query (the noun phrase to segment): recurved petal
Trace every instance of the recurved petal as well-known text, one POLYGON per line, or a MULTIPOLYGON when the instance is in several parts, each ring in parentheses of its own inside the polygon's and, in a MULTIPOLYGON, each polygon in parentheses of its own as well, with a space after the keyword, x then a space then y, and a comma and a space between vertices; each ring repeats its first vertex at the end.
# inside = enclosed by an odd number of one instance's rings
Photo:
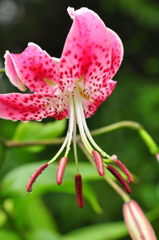
POLYGON ((117 34, 112 30, 108 28, 107 29, 108 33, 109 33, 112 49, 111 66, 110 68, 108 77, 111 79, 112 79, 114 75, 115 75, 119 68, 123 59, 123 54, 124 50, 123 49, 123 45, 121 40, 117 34))
POLYGON ((5 60, 5 70, 6 74, 13 85, 15 86, 22 91, 25 91, 27 89, 18 76, 15 68, 13 63, 14 61, 11 54, 10 55, 9 51, 6 51, 5 56, 4 54, 5 60))
POLYGON ((27 48, 21 53, 20 54, 16 54, 10 53, 7 51, 5 55, 5 65, 6 73, 12 83, 21 90, 23 90, 25 84, 32 92, 34 92, 42 94, 50 94, 55 93, 57 89, 58 75, 59 63, 50 56, 37 45, 33 43, 29 43, 27 48))
POLYGON ((110 96, 114 89, 116 85, 116 81, 110 80, 109 80, 104 83, 99 85, 99 86, 95 84, 92 85, 88 84, 83 87, 83 89, 85 90, 81 91, 81 98, 83 106, 85 117, 87 118, 93 115, 101 104, 110 96))
MULTIPOLYGON (((49 95, 45 94, 26 94, 12 93, 10 94, 0 94, 0 118, 2 118, 12 120, 19 120, 23 121, 36 120, 41 120, 48 117, 53 117, 57 119, 63 119, 67 114, 67 110, 61 107, 64 105, 61 105, 57 104, 57 100, 54 96, 54 98, 49 95)), ((60 104, 60 99, 59 102, 60 104)))
POLYGON ((86 8, 82 8, 76 11, 72 8, 68 8, 68 13, 73 19, 73 23, 65 43, 61 58, 60 67, 60 77, 64 84, 66 88, 74 82, 77 82, 81 76, 86 76, 79 82, 83 81, 83 83, 92 81, 96 84, 103 82, 108 74, 111 64, 111 44, 108 32, 106 27, 103 22, 96 13, 86 8), (96 79, 99 78, 99 80, 96 79))

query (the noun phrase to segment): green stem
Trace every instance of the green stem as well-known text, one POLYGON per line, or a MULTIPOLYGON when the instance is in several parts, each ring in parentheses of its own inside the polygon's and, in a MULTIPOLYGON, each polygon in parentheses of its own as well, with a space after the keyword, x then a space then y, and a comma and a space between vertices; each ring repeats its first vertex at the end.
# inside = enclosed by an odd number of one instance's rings
POLYGON ((0 68, 0 73, 5 73, 5 69, 4 68, 0 68))
MULTIPOLYGON (((117 183, 112 180, 109 176, 105 174, 103 177, 112 188, 120 195, 124 202, 129 202, 131 199, 127 193, 123 191, 117 183)), ((95 164, 91 156, 87 151, 84 146, 81 142, 78 142, 78 144, 86 156, 92 164, 94 167, 95 165, 95 164)))
POLYGON ((24 141, 20 142, 12 140, 6 140, 6 142, 3 138, 3 142, 1 138, 0 141, 0 142, 4 144, 7 147, 25 147, 29 146, 42 145, 58 145, 64 142, 65 138, 63 137, 61 138, 41 140, 29 141, 24 141))
POLYGON ((131 121, 123 121, 119 122, 109 125, 105 127, 104 127, 91 131, 92 136, 94 136, 106 133, 122 128, 131 128, 137 130, 141 129, 142 127, 139 123, 131 121))
POLYGON ((6 148, 5 145, 1 144, 0 145, 0 170, 4 162, 5 158, 5 154, 6 150, 5 152, 6 148))
MULTIPOLYGON (((130 128, 136 130, 149 149, 149 151, 153 154, 157 154, 159 151, 159 149, 157 145, 149 134, 139 123, 131 121, 120 121, 122 122, 118 122, 105 127, 100 128, 92 131, 90 135, 94 136, 106 133, 122 128, 130 128)), ((4 144, 7 147, 23 147, 27 146, 44 145, 55 145, 63 143, 64 139, 63 137, 61 138, 52 139, 46 140, 39 140, 33 141, 17 142, 12 140, 6 141, 4 139, 0 138, 0 142, 4 144)), ((80 136, 78 134, 76 140, 78 141, 80 140, 80 136)))
POLYGON ((159 206, 156 207, 148 212, 146 215, 150 222, 151 222, 157 219, 158 217, 159 219, 159 206))

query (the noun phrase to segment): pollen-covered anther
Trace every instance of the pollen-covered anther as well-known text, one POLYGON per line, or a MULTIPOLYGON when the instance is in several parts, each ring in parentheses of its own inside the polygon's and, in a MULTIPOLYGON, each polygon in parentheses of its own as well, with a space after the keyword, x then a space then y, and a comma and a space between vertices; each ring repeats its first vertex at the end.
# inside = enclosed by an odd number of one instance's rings
POLYGON ((115 163, 122 171, 127 177, 129 183, 133 183, 133 178, 131 174, 127 168, 120 160, 116 160, 115 163))
POLYGON ((131 189, 127 182, 126 181, 118 171, 118 170, 113 167, 114 166, 107 165, 107 169, 112 173, 117 180, 123 187, 128 194, 132 193, 131 192, 131 189))
POLYGON ((47 168, 49 164, 47 163, 42 165, 31 175, 31 176, 29 181, 27 185, 26 184, 26 189, 29 194, 32 190, 32 186, 33 184, 36 180, 39 175, 47 168))
POLYGON ((81 174, 76 174, 75 177, 75 183, 76 197, 78 205, 80 208, 83 208, 84 204, 83 192, 82 191, 82 178, 81 174))
POLYGON ((127 177, 127 179, 129 183, 133 183, 133 178, 130 172, 124 164, 119 160, 118 160, 116 155, 112 155, 110 158, 113 162, 114 160, 114 162, 121 170, 127 177))
POLYGON ((94 159, 98 172, 100 176, 104 176, 105 172, 104 171, 104 167, 102 158, 99 152, 98 152, 94 150, 92 150, 92 152, 94 159))
POLYGON ((62 183, 63 178, 64 174, 64 173, 68 159, 67 157, 62 157, 59 162, 58 165, 56 176, 56 181, 58 185, 61 185, 62 183))

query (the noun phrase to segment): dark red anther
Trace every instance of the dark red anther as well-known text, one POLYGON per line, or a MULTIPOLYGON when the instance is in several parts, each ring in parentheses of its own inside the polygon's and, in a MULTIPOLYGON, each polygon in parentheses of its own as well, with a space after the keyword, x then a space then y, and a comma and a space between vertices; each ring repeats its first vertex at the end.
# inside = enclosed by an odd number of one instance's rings
POLYGON ((59 162, 58 165, 58 167, 56 177, 56 181, 58 185, 61 185, 62 183, 63 178, 64 174, 64 173, 68 159, 67 157, 62 157, 59 162))
POLYGON ((107 165, 107 168, 114 176, 123 187, 128 194, 132 193, 131 192, 131 189, 126 181, 118 171, 118 170, 113 167, 114 166, 107 165))
POLYGON ((49 164, 47 163, 42 165, 31 175, 31 176, 29 181, 27 185, 26 184, 26 189, 29 194, 32 190, 32 186, 34 182, 35 182, 37 178, 45 169, 46 168, 47 168, 49 164))
POLYGON ((105 172, 104 171, 103 161, 101 156, 100 153, 94 150, 92 150, 92 152, 94 159, 98 172, 100 176, 104 176, 105 172))
POLYGON ((122 171, 127 177, 129 183, 133 183, 133 178, 131 174, 127 168, 121 161, 117 159, 116 161, 115 159, 115 163, 122 171))
POLYGON ((83 192, 82 191, 82 178, 81 174, 76 174, 75 177, 75 183, 76 197, 78 205, 80 208, 83 208, 84 204, 83 192))

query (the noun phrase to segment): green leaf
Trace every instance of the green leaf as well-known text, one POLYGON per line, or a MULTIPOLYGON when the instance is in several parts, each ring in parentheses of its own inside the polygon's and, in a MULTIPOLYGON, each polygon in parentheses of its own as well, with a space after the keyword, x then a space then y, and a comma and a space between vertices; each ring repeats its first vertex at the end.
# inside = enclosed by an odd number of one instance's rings
MULTIPOLYGON (((33 187, 33 194, 27 194, 25 187, 29 180, 29 176, 35 172, 35 170, 43 163, 39 163, 33 163, 24 165, 14 169, 6 175, 2 181, 1 191, 2 195, 11 197, 16 196, 21 196, 26 198, 26 201, 29 201, 29 197, 30 198, 43 194, 47 192, 63 192, 73 194, 75 194, 74 184, 75 168, 74 163, 69 163, 66 168, 66 170, 63 181, 63 183, 60 187, 56 183, 56 176, 57 164, 55 163, 51 166, 46 169, 38 178, 36 182, 33 187), (72 170, 74 165, 74 171, 72 170)), ((96 179, 96 175, 99 176, 93 166, 88 163, 81 163, 80 166, 80 172, 83 177, 83 189, 84 197, 88 200, 92 207, 97 213, 101 213, 103 211, 100 207, 93 189, 91 187, 86 180, 92 180, 96 179), (88 171, 84 170, 87 169, 88 171)), ((97 178, 102 179, 101 176, 97 178)))
POLYGON ((30 199, 28 200, 30 201, 25 201, 25 199, 21 198, 16 199, 15 203, 15 207, 16 215, 17 216, 16 221, 18 221, 19 219, 20 224, 24 226, 28 226, 29 229, 32 230, 44 229, 49 231, 57 233, 58 232, 56 224, 53 218, 54 217, 50 215, 48 210, 45 206, 41 198, 39 197, 34 197, 30 199), (23 214, 20 214, 21 210, 22 208, 23 210, 23 214))
POLYGON ((4 211, 0 209, 0 227, 1 227, 5 224, 7 220, 7 216, 5 212, 4 211))
MULTIPOLYGON (((66 125, 66 119, 64 119, 60 121, 55 121, 51 123, 47 123, 31 122, 27 122, 25 123, 21 122, 17 127, 14 134, 13 139, 15 141, 33 141, 37 140, 50 139, 55 138, 61 135, 65 129, 66 125)), ((44 146, 32 146, 30 147, 24 147, 29 151, 36 152, 40 151, 44 149, 44 146)))
POLYGON ((115 222, 111 223, 105 223, 94 225, 87 227, 82 228, 73 231, 63 237, 63 240, 79 240, 83 239, 100 240, 114 240, 119 239, 127 235, 128 233, 124 222, 115 222))
POLYGON ((62 240, 62 238, 58 235, 57 234, 52 232, 53 231, 44 230, 46 229, 40 229, 40 228, 32 232, 28 232, 30 233, 26 235, 28 235, 28 240, 46 240, 44 239, 49 240, 62 240))
POLYGON ((2 229, 1 231, 0 229, 0 239, 5 240, 21 240, 16 234, 10 231, 7 231, 2 229))

